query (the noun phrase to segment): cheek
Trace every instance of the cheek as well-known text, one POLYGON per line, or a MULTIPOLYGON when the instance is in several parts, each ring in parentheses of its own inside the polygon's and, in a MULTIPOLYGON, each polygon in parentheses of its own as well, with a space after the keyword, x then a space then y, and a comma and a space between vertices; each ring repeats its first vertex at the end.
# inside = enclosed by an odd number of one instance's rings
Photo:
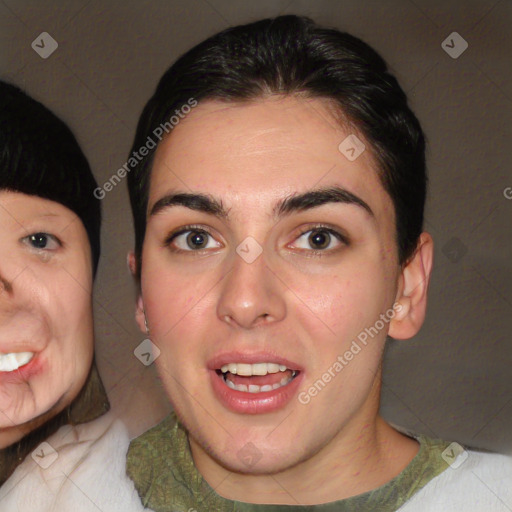
POLYGON ((364 272, 354 268, 334 274, 321 276, 295 278, 293 289, 300 300, 296 302, 295 311, 318 333, 324 332, 328 335, 335 335, 344 339, 355 334, 369 323, 373 323, 386 306, 386 298, 387 294, 385 281, 378 272, 369 272, 367 267, 364 272))
POLYGON ((166 339, 176 337, 178 332, 197 331, 205 317, 205 310, 210 310, 213 306, 213 297, 215 293, 215 283, 219 281, 216 271, 212 271, 189 273, 179 269, 169 269, 160 255, 155 255, 148 251, 144 256, 144 265, 141 277, 141 287, 144 305, 152 336, 156 339, 165 337, 166 339))
POLYGON ((84 287, 68 275, 60 274, 59 279, 55 279, 49 292, 48 313, 49 319, 62 362, 70 364, 71 360, 76 361, 76 370, 81 371, 82 367, 86 366, 94 349, 93 314, 91 295, 92 291, 86 282, 84 287))
POLYGON ((45 323, 50 334, 48 346, 43 352, 46 371, 42 372, 34 381, 34 388, 38 395, 45 400, 55 400, 65 393, 73 393, 73 398, 83 384, 91 366, 94 350, 94 336, 92 307, 90 297, 84 290, 76 285, 72 285, 69 280, 52 282, 52 289, 48 288, 48 301, 45 305, 45 323))

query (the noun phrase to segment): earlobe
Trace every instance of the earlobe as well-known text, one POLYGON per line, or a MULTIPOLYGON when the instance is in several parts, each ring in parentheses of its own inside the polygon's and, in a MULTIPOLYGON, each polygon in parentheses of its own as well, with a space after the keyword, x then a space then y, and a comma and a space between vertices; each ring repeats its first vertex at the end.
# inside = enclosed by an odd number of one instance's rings
POLYGON ((426 312, 428 286, 432 269, 433 259, 433 239, 428 233, 424 232, 420 236, 416 250, 412 258, 402 269, 397 292, 396 302, 399 306, 395 308, 396 313, 390 324, 388 335, 397 339, 408 339, 415 335, 420 329, 424 321, 426 312))
POLYGON ((140 330, 142 333, 146 334, 148 330, 147 327, 147 323, 142 296, 139 294, 137 298, 136 308, 135 315, 135 319, 140 330))
MULTIPOLYGON (((147 323, 142 296, 139 290, 137 298, 135 314, 135 319, 140 330, 144 333, 148 333, 147 323)), ((133 277, 136 277, 136 259, 134 251, 129 251, 127 258, 127 264, 130 271, 133 277)))
POLYGON ((130 272, 135 278, 136 274, 136 259, 134 251, 133 250, 128 252, 127 257, 127 265, 130 272))

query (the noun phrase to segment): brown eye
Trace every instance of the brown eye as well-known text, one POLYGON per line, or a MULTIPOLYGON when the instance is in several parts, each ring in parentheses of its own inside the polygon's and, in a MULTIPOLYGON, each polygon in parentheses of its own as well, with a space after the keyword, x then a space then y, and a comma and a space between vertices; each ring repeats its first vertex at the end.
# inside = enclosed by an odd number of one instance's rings
POLYGON ((205 248, 208 242, 209 235, 204 232, 195 231, 191 231, 186 238, 186 242, 189 248, 193 250, 205 248))
POLYGON ((331 237, 330 233, 325 230, 315 230, 311 232, 308 238, 308 242, 313 249, 318 249, 322 250, 328 247, 331 241, 331 237))
POLYGON ((334 229, 322 226, 317 226, 303 232, 296 238, 293 244, 293 247, 306 251, 313 252, 330 252, 343 245, 349 245, 347 237, 338 232, 334 229))
POLYGON ((210 233, 205 230, 196 228, 192 229, 191 227, 185 227, 174 233, 166 240, 165 244, 172 250, 187 252, 193 252, 208 249, 213 249, 222 247, 222 244, 218 243, 210 233))

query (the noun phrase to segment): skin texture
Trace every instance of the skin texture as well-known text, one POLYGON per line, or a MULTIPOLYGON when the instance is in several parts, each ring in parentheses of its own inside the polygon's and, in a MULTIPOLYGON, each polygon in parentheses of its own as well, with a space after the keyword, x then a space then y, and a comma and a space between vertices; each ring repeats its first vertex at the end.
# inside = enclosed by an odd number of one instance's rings
MULTIPOLYGON (((378 416, 382 354, 387 332, 399 339, 414 336, 424 319, 428 281, 432 260, 432 240, 426 233, 422 235, 416 255, 404 269, 398 263, 393 203, 379 181, 374 160, 368 150, 351 163, 337 148, 352 131, 337 124, 323 100, 273 96, 248 103, 232 104, 210 101, 198 105, 157 148, 151 177, 148 211, 167 193, 205 193, 219 199, 229 215, 225 219, 181 206, 168 207, 149 217, 142 255, 141 290, 135 318, 145 333, 145 314, 152 340, 162 352, 155 363, 171 401, 187 430, 195 464, 216 492, 230 499, 256 503, 313 504, 337 500, 375 488, 397 475, 417 453, 418 443, 396 432, 378 416), (278 410, 261 414, 241 414, 226 407, 213 392, 208 365, 213 357, 234 351, 241 354, 270 353, 294 362, 302 371, 297 395, 278 410), (306 191, 333 186, 342 187, 365 202, 374 214, 355 204, 331 203, 276 218, 272 215, 275 202, 306 191), (298 392, 308 390, 351 345, 357 335, 372 325, 397 302, 400 311, 308 404, 298 402, 298 392), (187 245, 187 233, 169 241, 169 234, 190 223, 212 233, 205 248, 197 253, 187 245), (326 225, 344 235, 346 242, 332 236, 326 249, 315 251, 308 237, 318 224, 326 225), (248 237, 254 238, 263 250, 260 257, 248 264, 235 250, 248 237), (248 450, 257 454, 257 462, 249 464, 240 456, 248 450)), ((133 252, 129 257, 132 272, 136 269, 133 252)))
POLYGON ((15 192, 0 191, 0 244, 2 251, 0 264, 0 353, 34 351, 36 355, 29 365, 37 367, 26 376, 18 370, 11 372, 0 372, 0 448, 8 446, 65 408, 77 395, 84 384, 92 362, 93 352, 92 285, 92 264, 87 234, 79 218, 70 210, 55 202, 15 192), (47 234, 41 247, 30 236, 38 233, 47 234))

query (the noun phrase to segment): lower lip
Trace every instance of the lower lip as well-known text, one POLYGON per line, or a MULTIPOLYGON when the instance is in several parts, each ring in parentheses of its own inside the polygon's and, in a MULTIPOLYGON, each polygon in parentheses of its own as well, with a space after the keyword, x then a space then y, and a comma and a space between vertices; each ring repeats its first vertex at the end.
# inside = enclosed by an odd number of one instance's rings
POLYGON ((277 411, 285 407, 293 398, 296 395, 300 382, 304 376, 302 371, 286 385, 274 390, 266 392, 254 393, 244 392, 232 389, 226 385, 222 376, 217 374, 216 370, 210 370, 212 385, 215 394, 221 403, 230 410, 238 413, 247 414, 262 414, 277 411))
POLYGON ((10 371, 11 372, 0 371, 0 384, 2 385, 11 383, 16 384, 22 383, 27 381, 34 376, 42 372, 44 367, 42 359, 39 355, 34 355, 34 357, 26 364, 16 370, 10 371))

